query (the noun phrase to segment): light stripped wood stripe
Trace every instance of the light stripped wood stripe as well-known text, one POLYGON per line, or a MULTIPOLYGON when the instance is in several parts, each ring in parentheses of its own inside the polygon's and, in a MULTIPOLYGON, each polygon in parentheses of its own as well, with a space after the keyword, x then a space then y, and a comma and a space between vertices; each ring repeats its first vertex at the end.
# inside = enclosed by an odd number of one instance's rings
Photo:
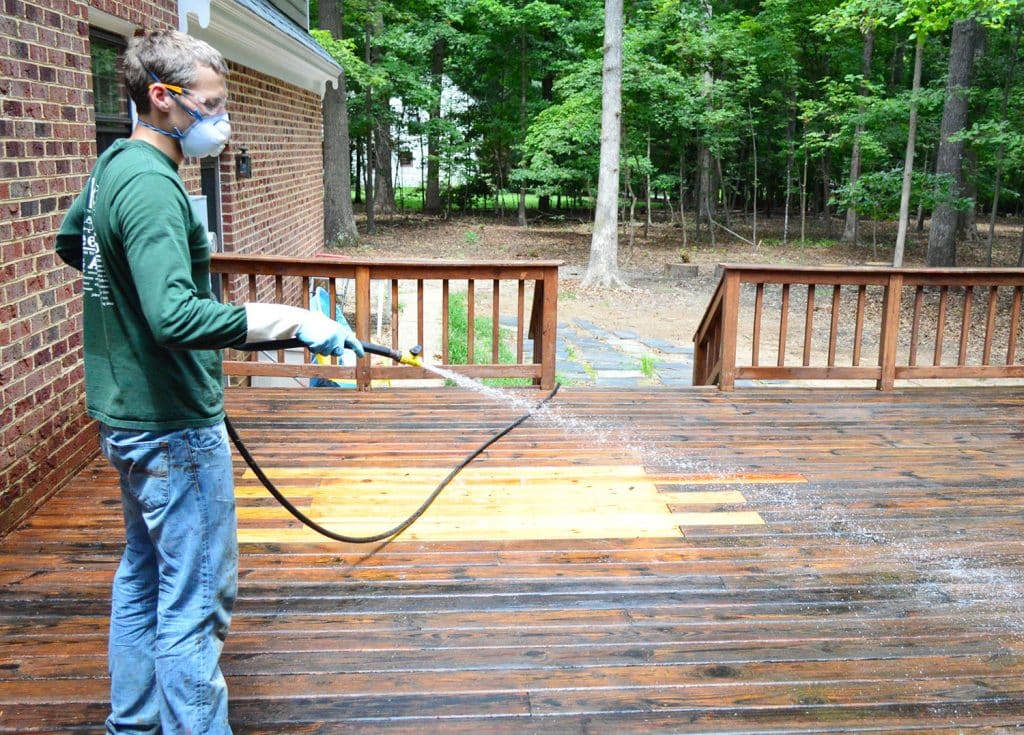
POLYGON ((707 505, 744 504, 747 500, 738 490, 714 491, 689 491, 659 488, 661 492, 666 495, 673 505, 707 505))
MULTIPOLYGON (((681 535, 677 524, 655 485, 639 466, 569 468, 470 467, 458 476, 417 523, 402 535, 404 539, 439 541, 476 539, 493 540, 671 537, 681 535)), ((308 514, 327 528, 349 535, 368 535, 388 529, 412 512, 447 472, 444 468, 365 468, 348 472, 334 468, 283 468, 266 470, 270 478, 309 479, 310 487, 289 486, 289 491, 312 499, 308 514)), ((285 522, 290 520, 283 509, 261 508, 239 508, 240 541, 310 541, 305 529, 247 528, 247 522, 273 518, 275 513, 285 522)), ((242 496, 261 491, 259 487, 238 488, 242 496)))
POLYGON ((751 511, 722 511, 720 512, 693 512, 677 513, 673 516, 676 522, 684 528, 726 526, 766 525, 759 513, 751 511))
MULTIPOLYGON (((690 485, 806 482, 800 474, 737 473, 725 475, 649 474, 639 465, 572 467, 497 467, 480 465, 468 467, 458 475, 423 517, 403 535, 404 539, 425 541, 644 538, 679 537, 680 527, 748 525, 765 523, 755 511, 673 512, 670 507, 745 505, 746 499, 738 490, 688 491, 690 485)), ((370 535, 386 530, 410 514, 448 472, 447 468, 407 467, 356 468, 283 467, 264 469, 288 494, 303 498, 302 509, 323 526, 347 535, 370 535)), ((298 527, 284 509, 270 506, 244 506, 239 508, 240 542, 304 543, 317 538, 312 532, 298 527)), ((235 493, 240 498, 260 497, 265 492, 248 469, 235 493)))

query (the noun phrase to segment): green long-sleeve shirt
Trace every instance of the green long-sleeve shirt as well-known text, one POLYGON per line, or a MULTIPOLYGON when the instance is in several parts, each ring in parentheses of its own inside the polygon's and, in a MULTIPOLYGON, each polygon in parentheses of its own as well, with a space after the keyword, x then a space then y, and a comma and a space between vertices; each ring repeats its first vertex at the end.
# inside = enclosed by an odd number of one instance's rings
POLYGON ((119 140, 100 156, 85 189, 68 211, 57 237, 56 252, 65 262, 83 272, 83 333, 88 414, 114 428, 165 430, 213 425, 223 419, 223 392, 220 349, 244 341, 247 326, 245 308, 219 304, 212 298, 209 271, 210 257, 207 233, 194 211, 173 160, 143 141, 119 140))

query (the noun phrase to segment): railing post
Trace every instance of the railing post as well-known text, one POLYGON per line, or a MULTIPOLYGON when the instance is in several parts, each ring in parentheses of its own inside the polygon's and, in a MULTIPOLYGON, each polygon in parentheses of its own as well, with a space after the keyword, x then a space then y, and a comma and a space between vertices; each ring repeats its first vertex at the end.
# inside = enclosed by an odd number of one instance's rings
POLYGON ((534 363, 541 365, 541 376, 539 382, 541 389, 548 390, 554 387, 556 367, 557 309, 558 275, 557 267, 544 268, 544 276, 535 282, 529 337, 534 341, 533 357, 534 363))
POLYGON ((695 341, 694 348, 694 361, 691 380, 693 385, 704 385, 706 377, 706 365, 707 361, 706 352, 706 340, 695 341))
POLYGON ((885 288, 879 350, 879 356, 880 376, 876 386, 878 390, 892 390, 894 386, 898 335, 903 281, 902 273, 891 273, 885 288))
POLYGON ((721 309, 721 340, 720 353, 721 365, 719 386, 721 391, 733 391, 735 384, 738 323, 739 315, 740 272, 726 269, 724 276, 723 291, 721 309))
MULTIPOLYGON (((370 300, 371 296, 370 269, 366 266, 358 266, 355 271, 356 298, 355 309, 355 329, 357 338, 364 341, 368 341, 370 337, 370 300)), ((358 390, 370 390, 372 380, 371 367, 371 356, 368 354, 358 359, 356 367, 356 382, 358 390)))

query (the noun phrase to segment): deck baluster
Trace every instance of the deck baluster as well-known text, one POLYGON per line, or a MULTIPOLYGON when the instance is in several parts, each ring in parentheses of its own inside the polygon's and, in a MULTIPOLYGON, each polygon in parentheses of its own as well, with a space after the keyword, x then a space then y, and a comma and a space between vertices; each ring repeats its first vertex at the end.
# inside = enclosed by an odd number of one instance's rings
POLYGON ((399 307, 399 280, 396 278, 391 278, 391 345, 392 349, 398 350, 400 342, 399 325, 400 316, 399 307))
POLYGON ((859 367, 860 363, 862 350, 865 318, 867 286, 862 284, 858 288, 858 293, 856 311, 854 343, 853 347, 852 366, 859 367))
POLYGON ((971 318, 974 292, 972 286, 966 286, 964 293, 964 297, 962 314, 960 342, 957 365, 961 367, 965 366, 967 361, 968 346, 971 327, 971 318))
POLYGON ((424 279, 417 279, 417 344, 423 345, 425 341, 425 309, 424 305, 425 301, 424 297, 425 293, 424 279))
POLYGON ((467 309, 467 364, 472 365, 475 361, 474 351, 475 343, 475 280, 469 279, 467 285, 467 295, 466 299, 467 309))
POLYGON ((832 309, 828 354, 828 367, 835 367, 836 363, 837 344, 839 325, 839 318, 841 299, 841 286, 837 284, 833 286, 832 309))
POLYGON ((519 278, 517 292, 517 317, 516 336, 517 364, 522 364, 524 359, 524 326, 525 304, 525 281, 519 278))
POLYGON ((924 290, 923 285, 918 285, 915 290, 913 305, 912 320, 908 360, 908 364, 913 367, 917 365, 917 354, 924 290))
POLYGON ((816 291, 816 286, 813 282, 807 285, 807 292, 804 331, 804 339, 802 361, 804 367, 811 365, 811 351, 813 336, 814 308, 816 291))
POLYGON ((442 363, 446 365, 450 363, 450 284, 448 278, 442 280, 442 363))
POLYGON ((996 316, 996 310, 998 303, 998 287, 994 285, 989 288, 989 300, 986 318, 985 340, 984 342, 982 364, 987 365, 991 364, 991 355, 994 336, 996 316))
POLYGON ((790 284, 786 283, 782 286, 779 335, 779 340, 778 357, 777 361, 778 367, 784 367, 787 342, 787 332, 790 290, 790 284))
POLYGON ((500 324, 499 320, 500 316, 500 282, 494 278, 492 289, 492 364, 498 364, 500 360, 499 355, 500 338, 499 333, 500 324))
POLYGON ((1006 361, 1006 365, 1013 365, 1015 361, 1016 349, 1018 338, 1018 331, 1020 323, 1020 316, 1022 301, 1022 294, 1024 294, 1024 287, 1018 286, 1014 288, 1012 302, 1006 361))
POLYGON ((752 366, 759 366, 759 353, 761 334, 761 324, 764 301, 764 283, 757 283, 755 290, 755 301, 753 319, 752 350, 752 366))
POLYGON ((941 366, 942 362, 943 345, 945 333, 945 325, 948 306, 948 286, 942 286, 940 290, 936 328, 936 333, 934 354, 933 361, 933 366, 941 366))

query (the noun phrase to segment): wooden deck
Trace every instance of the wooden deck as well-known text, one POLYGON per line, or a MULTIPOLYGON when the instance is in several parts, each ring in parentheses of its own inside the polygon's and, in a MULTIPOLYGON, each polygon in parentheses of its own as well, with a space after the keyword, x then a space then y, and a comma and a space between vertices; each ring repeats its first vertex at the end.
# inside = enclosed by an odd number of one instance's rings
MULTIPOLYGON (((1024 388, 873 391, 778 389, 721 393, 713 389, 603 391, 567 387, 554 399, 551 417, 532 419, 493 447, 450 487, 436 508, 397 541, 367 548, 314 540, 285 515, 238 464, 241 556, 240 600, 224 656, 235 733, 448 733, 925 732, 1005 732, 1024 725, 1024 599, 1020 566, 1024 533, 1024 388)), ((463 455, 518 413, 461 390, 427 391, 238 390, 229 395, 230 414, 252 450, 285 490, 316 517, 347 533, 373 532, 404 516, 463 455)), ((98 459, 27 524, 0 543, 0 733, 98 732, 106 712, 105 648, 109 586, 120 549, 121 528, 115 476, 98 459)))

